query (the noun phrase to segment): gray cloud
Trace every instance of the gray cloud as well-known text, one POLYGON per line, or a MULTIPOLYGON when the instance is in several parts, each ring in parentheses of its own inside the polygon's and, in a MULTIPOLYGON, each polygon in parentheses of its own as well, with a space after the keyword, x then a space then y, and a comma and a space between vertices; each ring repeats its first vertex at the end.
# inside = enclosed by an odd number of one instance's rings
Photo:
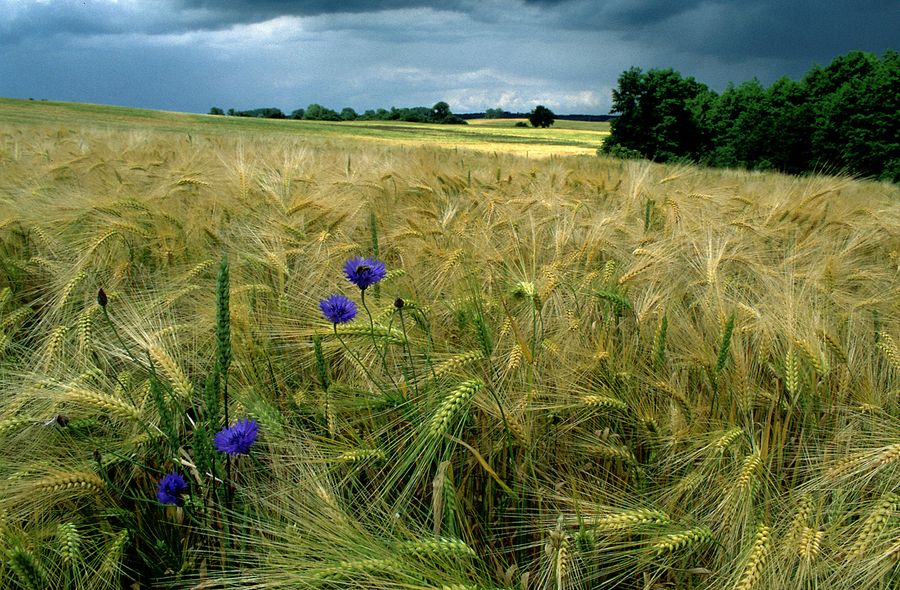
POLYGON ((785 74, 798 78, 814 63, 823 64, 853 48, 881 53, 896 44, 896 3, 878 0, 792 0, 455 0, 291 1, 133 0, 129 2, 57 0, 50 2, 0 0, 0 95, 88 101, 203 112, 213 105, 240 108, 278 106, 288 111, 312 102, 358 109, 425 104, 447 99, 456 111, 502 106, 511 110, 527 110, 540 101, 558 112, 608 112, 609 92, 619 74, 629 67, 672 67, 720 89, 728 82, 757 77, 766 84, 785 74))

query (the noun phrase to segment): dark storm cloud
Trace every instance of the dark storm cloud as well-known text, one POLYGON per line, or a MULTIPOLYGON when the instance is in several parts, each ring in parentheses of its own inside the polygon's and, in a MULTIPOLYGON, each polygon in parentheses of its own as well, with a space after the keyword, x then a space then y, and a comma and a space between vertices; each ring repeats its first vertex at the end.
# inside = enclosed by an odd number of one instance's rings
POLYGON ((670 67, 719 89, 757 76, 765 85, 784 75, 798 78, 815 63, 824 64, 854 48, 881 54, 896 45, 900 13, 895 0, 472 0, 219 0, 0 0, 0 96, 31 96, 204 112, 211 104, 239 108, 275 106, 290 110, 314 101, 334 107, 351 106, 357 109, 427 104, 446 99, 457 112, 500 106, 509 110, 528 110, 540 102, 559 112, 605 113, 610 106, 609 93, 620 73, 633 65, 645 69, 670 67))
POLYGON ((894 0, 687 0, 678 2, 667 0, 525 0, 527 4, 543 8, 559 27, 615 32, 644 46, 667 52, 700 54, 732 60, 763 58, 791 59, 795 58, 820 59, 823 55, 829 58, 853 49, 863 49, 879 53, 898 44, 900 25, 900 5, 894 0))

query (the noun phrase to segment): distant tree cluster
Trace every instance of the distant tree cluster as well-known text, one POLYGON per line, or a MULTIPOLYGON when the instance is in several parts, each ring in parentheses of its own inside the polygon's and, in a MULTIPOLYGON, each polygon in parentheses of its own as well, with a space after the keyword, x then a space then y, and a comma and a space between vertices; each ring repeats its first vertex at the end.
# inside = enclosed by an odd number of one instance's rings
POLYGON ((553 125, 555 118, 554 112, 542 105, 538 105, 529 115, 528 119, 532 126, 535 127, 545 128, 553 125))
POLYGON ((798 82, 783 77, 767 88, 755 80, 730 86, 719 95, 703 84, 670 69, 642 71, 634 67, 621 74, 613 94, 613 112, 622 114, 611 125, 611 134, 600 151, 615 155, 637 155, 657 161, 690 160, 713 166, 779 170, 794 173, 816 170, 844 171, 855 174, 900 182, 900 54, 889 50, 881 59, 870 53, 856 51, 837 58, 826 67, 814 67, 798 82))
POLYGON ((448 102, 440 101, 430 108, 426 107, 399 108, 368 110, 360 115, 353 108, 345 107, 339 112, 316 103, 311 104, 304 108, 296 109, 286 116, 279 108, 264 108, 242 111, 230 109, 226 113, 220 107, 211 107, 209 114, 214 115, 226 115, 230 116, 323 121, 388 120, 411 122, 450 124, 466 124, 465 120, 451 112, 448 102))

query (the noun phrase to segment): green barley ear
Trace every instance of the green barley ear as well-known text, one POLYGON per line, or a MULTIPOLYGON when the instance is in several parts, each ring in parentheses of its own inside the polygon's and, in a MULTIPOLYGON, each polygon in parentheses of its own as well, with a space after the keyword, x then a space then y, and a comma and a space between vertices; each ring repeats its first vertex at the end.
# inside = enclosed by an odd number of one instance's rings
POLYGON ((597 297, 611 304, 616 314, 620 316, 626 310, 632 310, 633 306, 627 297, 616 292, 604 289, 596 292, 597 297))
POLYGON ((149 389, 151 397, 156 408, 160 419, 160 428, 167 438, 170 446, 170 450, 173 455, 176 453, 180 445, 176 427, 173 415, 165 400, 162 386, 157 378, 151 377, 149 381, 149 389))
POLYGON ((42 565, 30 550, 16 544, 8 553, 8 566, 13 572, 19 584, 27 590, 44 590, 50 586, 46 571, 42 565))
POLYGON ((328 390, 330 383, 328 376, 327 366, 322 349, 321 341, 321 337, 319 334, 315 334, 312 339, 317 370, 320 380, 321 387, 326 391, 328 390))
POLYGON ((644 219, 644 231, 647 232, 650 228, 652 220, 652 215, 653 209, 655 205, 655 200, 651 199, 647 199, 645 206, 644 219))
POLYGON ((99 573, 110 580, 118 580, 123 568, 122 562, 130 537, 130 531, 127 529, 122 529, 113 540, 104 547, 103 552, 104 556, 99 573))
POLYGON ((462 383, 449 393, 444 399, 432 417, 428 431, 431 436, 438 438, 448 431, 454 420, 457 414, 483 386, 483 382, 478 379, 473 379, 462 383))
POLYGON ((229 267, 227 258, 223 257, 221 261, 217 280, 216 297, 216 326, 217 348, 217 361, 218 369, 223 378, 226 376, 232 357, 230 326, 229 291, 229 267))
POLYGON ((705 526, 699 526, 663 536, 654 542, 652 546, 658 556, 680 551, 692 546, 699 545, 711 541, 713 537, 711 529, 705 526))
POLYGON ((58 525, 58 532, 59 550, 64 568, 73 568, 82 560, 81 547, 81 537, 74 523, 62 523, 58 525))
POLYGON ((445 461, 439 464, 436 475, 433 481, 433 493, 434 533, 436 537, 445 536, 459 537, 458 517, 460 512, 457 499, 456 490, 453 482, 452 467, 449 461, 445 461))
POLYGON ((329 389, 330 383, 328 374, 326 361, 322 350, 321 341, 321 336, 316 333, 313 337, 313 344, 317 370, 323 392, 323 407, 327 428, 330 435, 334 436, 336 432, 336 426, 331 406, 329 395, 329 389))
POLYGON ((476 337, 482 352, 485 357, 490 357, 493 350, 493 343, 484 316, 480 301, 476 300, 473 311, 472 318, 476 333, 476 337))
POLYGON ((214 458, 211 453, 212 443, 209 432, 205 424, 200 423, 194 428, 192 436, 192 445, 194 453, 194 459, 197 469, 201 476, 211 474, 213 478, 216 476, 214 468, 214 458))
MULTIPOLYGON (((369 217, 369 226, 371 238, 372 257, 378 259, 380 254, 379 247, 377 220, 375 212, 371 210, 369 217)), ((373 288, 373 293, 376 299, 380 297, 380 284, 376 283, 373 288)), ((349 168, 349 158, 348 160, 348 170, 349 168)))
POLYGON ((800 375, 800 369, 798 360, 793 345, 789 345, 785 356, 784 367, 784 374, 785 388, 791 395, 795 395, 799 389, 800 375))
POLYGON ((220 425, 219 384, 219 368, 217 364, 207 377, 204 390, 206 409, 206 418, 209 423, 215 426, 220 425))
POLYGON ((724 368, 727 362, 736 316, 735 312, 732 312, 726 323, 721 343, 715 368, 715 374, 718 375, 724 368))
POLYGON ((668 324, 667 315, 664 314, 661 321, 656 335, 654 360, 657 368, 661 368, 665 362, 665 352, 668 324))

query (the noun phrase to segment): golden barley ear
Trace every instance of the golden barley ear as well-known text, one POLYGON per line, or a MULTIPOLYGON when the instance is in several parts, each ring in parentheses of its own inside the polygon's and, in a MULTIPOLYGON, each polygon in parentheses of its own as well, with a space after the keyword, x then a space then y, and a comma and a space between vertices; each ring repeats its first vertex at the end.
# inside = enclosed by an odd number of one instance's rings
POLYGON ((767 559, 772 545, 770 528, 765 525, 760 525, 757 530, 754 543, 743 565, 740 577, 734 587, 734 590, 750 590, 758 585, 763 575, 767 559))

